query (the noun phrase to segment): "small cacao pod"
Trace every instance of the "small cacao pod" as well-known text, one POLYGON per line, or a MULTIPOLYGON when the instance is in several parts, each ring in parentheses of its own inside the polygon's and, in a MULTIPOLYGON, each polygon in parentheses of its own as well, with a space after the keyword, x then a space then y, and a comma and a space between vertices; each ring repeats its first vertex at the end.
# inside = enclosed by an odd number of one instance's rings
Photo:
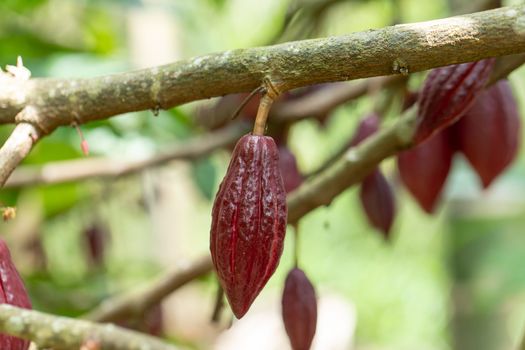
POLYGON ((103 265, 106 248, 109 240, 109 236, 104 226, 98 223, 93 223, 85 228, 82 236, 88 260, 91 266, 95 267, 103 265))
POLYGON ((480 177, 483 187, 487 188, 497 176, 501 174, 506 167, 511 164, 517 154, 521 132, 521 124, 517 104, 508 81, 501 80, 480 94, 471 107, 454 127, 458 140, 458 148, 465 156, 480 177))
POLYGON ((448 129, 432 136, 411 149, 401 152, 397 158, 397 163, 400 176, 405 186, 420 205, 427 213, 432 213, 434 209, 450 170, 454 150, 449 143, 448 129))
POLYGON ((301 269, 295 268, 289 272, 285 281, 285 285, 282 297, 282 315, 285 329, 291 343, 293 350, 306 350, 310 349, 316 330, 317 318, 317 303, 315 291, 313 286, 305 274, 301 269))
POLYGON ((388 240, 390 231, 395 215, 395 199, 391 188, 388 182, 380 170, 376 169, 374 172, 366 177, 361 184, 360 191, 360 195, 361 203, 369 220, 370 224, 382 232, 384 238, 388 240))
POLYGON ((426 79, 418 100, 418 107, 417 126, 414 138, 415 143, 419 143, 426 139, 435 133, 449 126, 458 120, 470 106, 475 98, 482 91, 494 65, 495 59, 491 58, 480 61, 448 66, 435 69, 431 71, 426 79))
POLYGON ((301 185, 303 181, 303 177, 299 171, 297 164, 296 159, 293 153, 285 146, 279 146, 279 166, 282 176, 286 193, 291 192, 301 185))
POLYGON ((350 147, 353 147, 357 145, 365 139, 374 133, 379 130, 379 124, 380 120, 378 115, 375 113, 371 113, 364 117, 360 122, 349 144, 350 147))
POLYGON ((210 249, 213 263, 232 310, 237 318, 242 318, 274 272, 278 265, 282 251, 286 228, 287 213, 286 194, 279 168, 279 151, 273 139, 267 136, 245 135, 236 144, 229 166, 215 199, 212 211, 212 222, 210 238, 210 249))
MULTIPOLYGON (((389 232, 395 216, 395 202, 394 195, 390 186, 380 170, 377 167, 373 172, 365 177, 361 184, 360 191, 360 197, 361 203, 371 225, 381 231, 386 240, 388 238, 389 232)), ((374 133, 379 129, 379 117, 376 113, 372 113, 362 119, 350 143, 350 146, 355 146, 374 133)))
MULTIPOLYGON (((0 303, 4 303, 28 309, 31 309, 31 303, 29 297, 22 280, 12 261, 9 250, 5 242, 0 239, 0 303)), ((19 350, 26 350, 29 348, 30 342, 26 340, 3 334, 0 334, 0 349, 19 350)))

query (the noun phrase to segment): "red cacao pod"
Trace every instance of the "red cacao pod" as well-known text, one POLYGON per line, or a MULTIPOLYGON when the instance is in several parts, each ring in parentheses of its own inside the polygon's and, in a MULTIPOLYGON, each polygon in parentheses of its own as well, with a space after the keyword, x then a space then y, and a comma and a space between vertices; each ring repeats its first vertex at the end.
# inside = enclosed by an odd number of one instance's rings
POLYGON ((480 94, 471 107, 454 127, 458 140, 458 148, 465 156, 480 177, 483 187, 487 188, 498 175, 514 160, 518 150, 521 131, 521 124, 517 104, 508 81, 502 80, 480 94))
POLYGON ((226 175, 221 184, 213 205, 210 244, 211 256, 219 279, 235 316, 240 319, 247 311, 274 272, 278 265, 282 251, 286 228, 287 213, 286 194, 279 168, 279 151, 273 139, 267 136, 245 135, 236 144, 226 175))
POLYGON ((289 273, 285 281, 285 285, 282 297, 282 313, 284 325, 292 346, 292 350, 309 350, 316 331, 317 317, 317 303, 315 291, 313 286, 303 271, 297 268, 293 268, 289 273))
POLYGON ((293 153, 285 146, 279 146, 279 166, 282 176, 286 193, 288 193, 294 190, 301 185, 303 181, 303 177, 299 171, 297 164, 296 159, 293 153))
POLYGON ((457 121, 470 106, 475 98, 482 90, 492 70, 495 60, 491 58, 475 62, 461 64, 443 67, 432 70, 426 79, 418 100, 418 117, 416 132, 414 138, 415 143, 419 143, 426 139, 435 133, 443 129, 457 121))
POLYGON ((450 170, 453 155, 454 151, 449 142, 449 136, 446 129, 446 131, 435 134, 420 144, 409 150, 400 153, 397 158, 397 163, 400 176, 405 186, 424 210, 428 213, 432 213, 434 209, 450 170))
MULTIPOLYGON (((31 309, 31 303, 29 297, 22 280, 12 261, 9 250, 5 242, 0 239, 0 303, 5 303, 24 308, 31 309)), ((0 349, 19 350, 26 350, 29 348, 30 342, 26 340, 3 334, 0 334, 0 349)))
POLYGON ((354 135, 349 144, 350 147, 353 147, 357 145, 365 139, 374 133, 379 129, 379 125, 380 121, 379 116, 375 113, 371 113, 364 117, 360 122, 354 134, 354 135))
POLYGON ((367 176, 362 182, 360 190, 360 197, 362 205, 369 220, 370 224, 381 231, 385 239, 388 239, 390 231, 395 215, 395 199, 391 187, 381 171, 376 169, 373 173, 367 176))

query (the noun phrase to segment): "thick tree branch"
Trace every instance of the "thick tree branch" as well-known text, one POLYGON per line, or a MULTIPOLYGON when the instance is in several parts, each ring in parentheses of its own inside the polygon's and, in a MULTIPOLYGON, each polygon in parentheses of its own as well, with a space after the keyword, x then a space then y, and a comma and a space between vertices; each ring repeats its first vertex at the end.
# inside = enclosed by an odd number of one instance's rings
POLYGON ((1 332, 33 341, 41 348, 51 348, 55 350, 78 350, 86 341, 91 341, 99 346, 98 349, 111 350, 176 350, 176 347, 163 342, 156 338, 108 324, 106 325, 92 323, 92 322, 50 315, 36 311, 23 309, 6 304, 0 304, 0 328, 1 332))
POLYGON ((525 52, 525 5, 521 5, 426 22, 393 26, 380 29, 327 38, 292 42, 274 46, 243 49, 213 54, 154 68, 90 79, 35 79, 16 83, 16 89, 8 83, 0 85, 0 123, 15 123, 15 112, 32 105, 38 112, 39 119, 21 117, 16 120, 34 123, 46 133, 62 125, 69 125, 75 121, 82 123, 105 118, 131 111, 170 107, 192 101, 232 93, 253 91, 267 77, 282 91, 302 86, 327 82, 347 80, 398 73, 402 70, 416 72, 440 66, 478 60, 485 58, 525 52))
POLYGON ((160 165, 172 160, 183 159, 191 160, 207 154, 218 148, 234 143, 244 133, 250 130, 242 123, 236 123, 187 141, 181 145, 173 146, 147 158, 135 160, 126 160, 102 157, 96 158, 79 159, 50 163, 40 166, 31 165, 17 168, 5 184, 6 188, 30 185, 62 183, 100 177, 106 178, 122 176, 141 171, 147 168, 160 165))

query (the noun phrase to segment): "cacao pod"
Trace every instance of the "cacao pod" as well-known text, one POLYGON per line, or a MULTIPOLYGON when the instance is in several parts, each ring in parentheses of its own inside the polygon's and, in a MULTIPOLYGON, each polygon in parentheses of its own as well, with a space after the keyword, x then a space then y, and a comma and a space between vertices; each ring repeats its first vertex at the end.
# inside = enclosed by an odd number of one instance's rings
POLYGON ((459 149, 465 156, 480 177, 483 187, 487 188, 498 175, 514 160, 518 150, 521 131, 521 124, 517 104, 508 81, 502 80, 480 94, 471 107, 454 127, 458 139, 459 149))
POLYGON ((286 193, 291 192, 301 185, 303 181, 303 178, 298 169, 296 159, 293 153, 285 146, 279 146, 279 166, 282 176, 286 193))
POLYGON ((357 145, 365 139, 374 133, 379 129, 379 124, 380 120, 378 115, 375 113, 371 113, 363 118, 360 122, 354 134, 354 135, 349 144, 350 147, 353 147, 357 145))
MULTIPOLYGON (((394 195, 390 186, 380 170, 377 167, 373 172, 365 177, 361 184, 360 191, 360 197, 361 203, 371 225, 381 231, 386 240, 388 238, 390 230, 395 214, 395 202, 394 195)), ((374 133, 379 129, 380 118, 376 113, 372 113, 362 119, 350 143, 350 146, 355 146, 374 133)))
POLYGON ((210 249, 213 263, 232 310, 237 318, 242 318, 274 272, 278 265, 282 251, 286 228, 287 213, 286 194, 279 168, 279 151, 273 139, 267 136, 245 135, 236 144, 229 166, 215 199, 212 211, 212 222, 210 238, 210 249))
POLYGON ((106 248, 109 240, 109 236, 107 231, 101 224, 97 223, 93 223, 84 229, 83 236, 85 247, 87 257, 91 266, 96 267, 103 265, 106 248))
POLYGON ((427 213, 432 213, 434 209, 450 170, 452 160, 454 151, 449 142, 448 129, 432 136, 411 149, 400 153, 397 158, 397 163, 400 176, 405 186, 420 205, 427 213))
POLYGON ((293 350, 306 350, 310 349, 316 330, 317 318, 317 304, 315 291, 313 286, 303 271, 297 268, 293 268, 289 273, 285 281, 285 285, 282 297, 282 313, 284 325, 293 350))
POLYGON ((362 182, 360 190, 360 197, 362 205, 371 225, 381 231, 385 239, 389 238, 390 229, 394 220, 395 210, 395 199, 391 188, 388 182, 380 170, 376 169, 373 173, 367 176, 362 182))
POLYGON ((443 67, 432 70, 426 79, 418 100, 418 107, 417 126, 414 138, 415 143, 419 143, 426 139, 432 135, 456 122, 470 106, 475 98, 482 90, 492 71, 494 65, 495 59, 491 58, 475 62, 461 64, 443 67))
MULTIPOLYGON (((9 250, 5 242, 0 239, 0 303, 5 303, 24 308, 31 309, 31 303, 29 297, 22 280, 12 261, 9 250)), ((3 334, 0 334, 0 349, 19 350, 26 350, 29 348, 30 342, 26 340, 3 334)))

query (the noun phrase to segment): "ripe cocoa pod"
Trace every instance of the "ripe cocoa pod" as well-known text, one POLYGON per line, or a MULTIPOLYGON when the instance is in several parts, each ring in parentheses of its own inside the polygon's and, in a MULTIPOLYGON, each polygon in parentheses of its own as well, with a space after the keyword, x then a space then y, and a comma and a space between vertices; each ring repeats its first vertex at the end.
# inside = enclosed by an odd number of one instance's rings
POLYGON ((247 311, 274 272, 278 265, 282 251, 286 228, 287 213, 286 194, 279 168, 279 151, 273 139, 267 136, 245 135, 236 144, 226 175, 221 184, 213 205, 210 244, 211 256, 220 282, 235 316, 240 319, 247 311))
POLYGON ((313 286, 303 271, 297 268, 293 268, 289 273, 285 281, 285 285, 282 297, 282 315, 285 328, 293 350, 306 350, 310 349, 316 330, 317 318, 317 303, 315 291, 313 286))
MULTIPOLYGON (((31 303, 28 295, 22 280, 12 261, 8 247, 4 241, 0 239, 0 303, 5 303, 24 308, 31 309, 31 303)), ((0 334, 0 349, 21 350, 26 350, 29 348, 30 342, 26 340, 3 334, 0 334)))
POLYGON ((397 158, 397 163, 400 176, 405 186, 424 210, 428 213, 432 213, 434 209, 450 170, 453 155, 454 151, 450 144, 447 129, 432 136, 420 144, 409 150, 400 153, 397 158))
POLYGON ((438 68, 431 71, 425 81, 423 89, 419 95, 418 106, 417 126, 414 138, 415 143, 420 143, 432 135, 456 122, 470 106, 475 98, 482 90, 491 72, 494 65, 495 59, 491 58, 475 62, 449 66, 438 68))
POLYGON ((285 146, 279 146, 279 166, 282 176, 286 193, 291 192, 301 185, 303 181, 303 177, 299 171, 297 164, 296 159, 293 153, 285 146))
POLYGON ((388 182, 380 170, 376 169, 373 173, 367 176, 363 181, 360 188, 360 195, 361 203, 363 207, 371 225, 381 231, 385 239, 388 239, 391 227, 394 219, 395 211, 395 199, 391 188, 388 182))
POLYGON ((458 148, 465 156, 480 177, 483 187, 487 188, 497 176, 501 174, 506 167, 511 164, 517 154, 521 132, 521 124, 517 104, 508 81, 502 80, 480 94, 471 107, 454 127, 458 140, 458 148))

